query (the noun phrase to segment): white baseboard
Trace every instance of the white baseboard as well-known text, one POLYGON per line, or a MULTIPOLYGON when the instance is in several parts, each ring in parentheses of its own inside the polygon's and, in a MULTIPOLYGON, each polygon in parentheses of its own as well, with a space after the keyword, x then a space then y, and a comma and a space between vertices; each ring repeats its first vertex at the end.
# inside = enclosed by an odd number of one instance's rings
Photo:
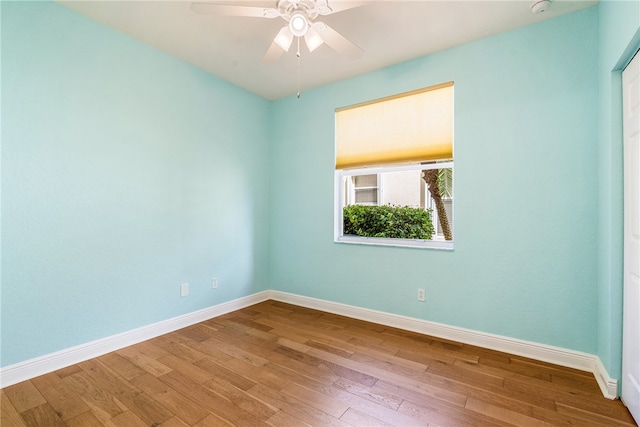
POLYGON ((443 324, 389 313, 383 312, 277 291, 270 291, 270 298, 279 301, 341 315, 449 340, 499 351, 593 373, 605 398, 613 399, 617 398, 617 380, 611 378, 598 356, 590 354, 547 345, 443 324))
POLYGON ((604 396, 609 399, 615 399, 619 396, 618 391, 618 380, 611 378, 599 357, 595 356, 596 360, 596 365, 593 373, 604 396))
POLYGON ((0 389, 93 358, 172 332, 177 330, 269 299, 270 291, 264 291, 180 316, 115 335, 76 346, 53 353, 0 368, 0 389))
POLYGON ((318 299, 277 291, 270 290, 261 292, 126 332, 4 367, 0 369, 0 389, 8 386, 138 343, 270 299, 341 315, 436 337, 504 352, 593 373, 605 397, 614 400, 617 396, 617 380, 611 378, 598 356, 561 348, 457 327, 424 320, 318 299))

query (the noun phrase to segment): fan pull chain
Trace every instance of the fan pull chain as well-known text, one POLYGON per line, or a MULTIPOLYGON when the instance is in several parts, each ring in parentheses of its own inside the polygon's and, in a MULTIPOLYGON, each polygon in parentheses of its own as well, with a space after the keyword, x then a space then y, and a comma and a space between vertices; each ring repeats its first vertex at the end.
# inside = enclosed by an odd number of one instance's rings
POLYGON ((296 52, 297 60, 297 97, 299 100, 301 93, 300 95, 301 75, 301 66, 300 41, 300 37, 297 37, 297 54, 296 52))

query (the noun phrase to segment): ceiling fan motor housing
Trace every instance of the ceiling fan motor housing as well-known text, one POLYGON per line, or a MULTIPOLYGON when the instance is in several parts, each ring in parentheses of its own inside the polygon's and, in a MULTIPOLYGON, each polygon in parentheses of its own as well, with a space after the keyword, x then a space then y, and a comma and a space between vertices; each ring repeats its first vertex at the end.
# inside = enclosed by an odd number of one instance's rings
POLYGON ((316 0, 278 0, 277 4, 277 8, 283 18, 289 21, 297 14, 302 14, 308 22, 316 18, 320 12, 316 5, 316 0))

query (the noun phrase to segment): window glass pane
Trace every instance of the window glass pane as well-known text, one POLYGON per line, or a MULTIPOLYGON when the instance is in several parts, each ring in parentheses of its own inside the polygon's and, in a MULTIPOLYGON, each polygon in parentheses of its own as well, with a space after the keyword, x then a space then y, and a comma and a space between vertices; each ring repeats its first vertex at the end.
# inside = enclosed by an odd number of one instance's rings
POLYGON ((378 191, 375 187, 371 189, 355 189, 355 204, 378 204, 378 196, 377 198, 378 191))
POLYGON ((417 164, 414 168, 386 171, 382 167, 377 174, 357 175, 344 175, 344 183, 349 183, 345 188, 351 187, 351 196, 346 198, 341 209, 343 227, 341 235, 357 237, 446 241, 452 241, 453 187, 453 171, 451 167, 439 169, 423 169, 423 166, 417 164), (430 190, 430 183, 435 186, 430 190))
POLYGON ((372 174, 370 175, 362 175, 354 176, 354 183, 356 187, 356 188, 361 187, 377 187, 378 185, 377 178, 377 174, 372 174))

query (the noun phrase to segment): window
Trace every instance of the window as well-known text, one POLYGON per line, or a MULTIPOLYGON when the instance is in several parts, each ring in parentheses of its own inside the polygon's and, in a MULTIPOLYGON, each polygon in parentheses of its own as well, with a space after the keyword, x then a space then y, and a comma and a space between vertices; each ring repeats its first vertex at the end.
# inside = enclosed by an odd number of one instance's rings
POLYGON ((453 82, 336 110, 335 234, 335 241, 340 242, 453 249, 453 82))
POLYGON ((379 200, 381 199, 379 192, 380 188, 378 182, 380 177, 376 174, 368 174, 366 175, 352 175, 351 179, 344 181, 348 186, 347 192, 348 196, 347 204, 368 205, 378 205, 379 200))

